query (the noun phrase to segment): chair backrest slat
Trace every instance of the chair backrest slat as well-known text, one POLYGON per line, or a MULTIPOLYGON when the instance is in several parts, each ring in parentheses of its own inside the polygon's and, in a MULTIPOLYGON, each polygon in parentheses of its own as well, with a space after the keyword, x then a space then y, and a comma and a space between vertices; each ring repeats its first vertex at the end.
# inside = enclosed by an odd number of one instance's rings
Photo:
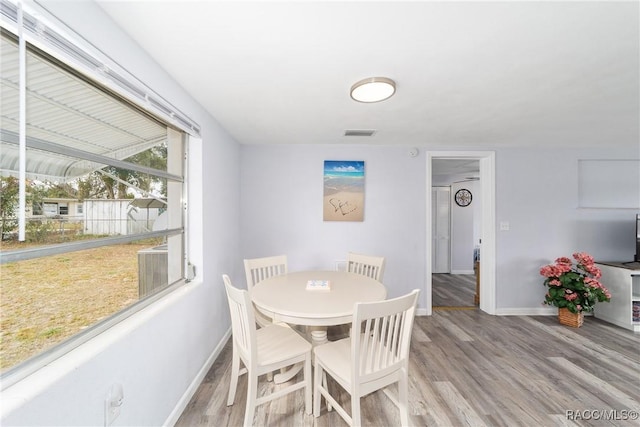
POLYGON ((371 303, 356 303, 351 331, 362 331, 360 337, 352 335, 352 360, 355 365, 352 371, 353 379, 356 383, 366 382, 397 368, 399 364, 408 364, 408 357, 412 329, 419 290, 415 290, 404 296, 384 301, 371 303))
POLYGON ((246 362, 251 361, 257 361, 256 334, 255 318, 249 295, 246 290, 235 288, 232 284, 228 275, 223 275, 223 279, 227 295, 232 323, 232 336, 242 359, 246 362))
POLYGON ((347 271, 366 276, 382 282, 384 270, 385 259, 382 257, 373 256, 358 254, 350 252, 347 257, 347 271))
POLYGON ((248 259, 244 260, 246 278, 247 282, 247 288, 250 289, 261 281, 274 276, 286 274, 287 272, 287 255, 279 255, 277 256, 273 256, 260 258, 248 259))

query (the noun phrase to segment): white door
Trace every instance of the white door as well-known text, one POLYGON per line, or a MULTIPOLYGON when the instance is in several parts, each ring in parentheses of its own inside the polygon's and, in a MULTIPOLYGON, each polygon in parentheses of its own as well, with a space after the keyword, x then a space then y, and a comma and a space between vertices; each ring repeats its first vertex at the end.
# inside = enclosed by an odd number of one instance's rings
POLYGON ((432 187, 432 257, 433 273, 450 273, 450 187, 432 187))

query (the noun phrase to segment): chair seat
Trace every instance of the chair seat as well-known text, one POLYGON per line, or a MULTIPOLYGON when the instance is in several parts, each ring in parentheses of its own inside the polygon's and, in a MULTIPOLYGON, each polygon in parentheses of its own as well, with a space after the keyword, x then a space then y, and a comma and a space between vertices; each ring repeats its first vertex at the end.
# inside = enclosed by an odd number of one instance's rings
POLYGON ((289 327, 276 324, 271 324, 256 330, 257 340, 258 366, 267 366, 298 355, 302 355, 311 350, 312 345, 289 327))
MULTIPOLYGON (((325 344, 314 348, 314 355, 323 366, 338 383, 347 391, 351 391, 351 371, 352 367, 351 354, 351 337, 325 344)), ((363 373, 363 378, 367 378, 370 381, 374 381, 386 375, 389 369, 383 369, 371 374, 368 370, 363 373)), ((387 357, 390 361, 392 357, 384 346, 380 350, 378 357, 387 357)), ((361 334, 361 340, 365 338, 361 334)), ((363 390, 366 388, 363 382, 363 390)))
POLYGON ((325 368, 336 381, 348 391, 350 390, 351 366, 351 338, 346 338, 340 340, 327 343, 314 348, 314 353, 315 357, 325 368))

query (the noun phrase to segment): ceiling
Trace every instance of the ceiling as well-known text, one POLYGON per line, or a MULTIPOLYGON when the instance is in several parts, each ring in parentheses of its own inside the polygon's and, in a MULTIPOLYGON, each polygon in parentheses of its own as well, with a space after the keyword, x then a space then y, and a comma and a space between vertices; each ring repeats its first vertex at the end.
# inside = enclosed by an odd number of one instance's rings
POLYGON ((218 1, 98 1, 101 7, 134 39, 241 144, 327 144, 344 143, 444 147, 557 146, 637 144, 639 131, 639 2, 547 2, 419 1, 404 2, 218 1), (371 76, 385 76, 397 81, 397 93, 387 101, 371 104, 358 103, 348 97, 351 84, 371 76), (344 136, 345 130, 377 130, 373 137, 344 136))

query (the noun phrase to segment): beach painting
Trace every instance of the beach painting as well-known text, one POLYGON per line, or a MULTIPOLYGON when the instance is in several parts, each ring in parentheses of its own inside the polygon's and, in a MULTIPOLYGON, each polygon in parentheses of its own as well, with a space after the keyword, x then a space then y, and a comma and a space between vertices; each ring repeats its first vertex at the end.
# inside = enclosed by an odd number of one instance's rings
POLYGON ((324 221, 364 221, 364 161, 344 161, 326 160, 324 163, 324 186, 323 215, 324 221))

